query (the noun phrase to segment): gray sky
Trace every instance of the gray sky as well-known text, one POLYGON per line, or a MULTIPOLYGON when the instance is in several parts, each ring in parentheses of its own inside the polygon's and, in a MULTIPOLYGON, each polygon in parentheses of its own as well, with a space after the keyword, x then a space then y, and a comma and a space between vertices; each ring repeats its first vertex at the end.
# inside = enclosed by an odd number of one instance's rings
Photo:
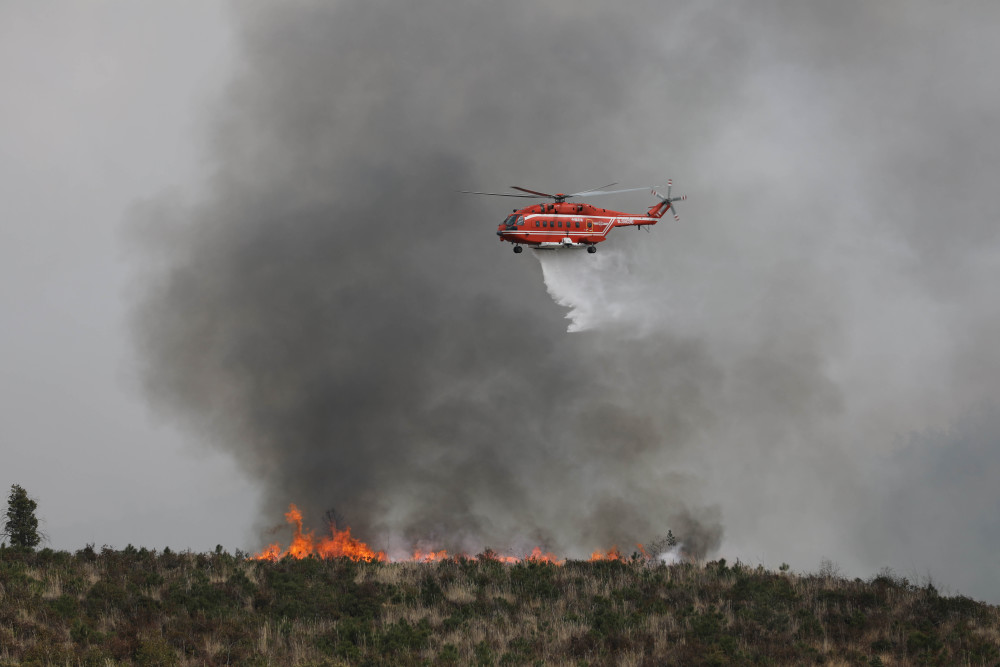
POLYGON ((171 188, 202 188, 206 110, 224 87, 233 63, 232 29, 220 3, 45 2, 0 4, 0 80, 5 91, 0 109, 0 362, 0 487, 21 483, 39 502, 39 513, 54 548, 77 549, 86 543, 208 549, 221 542, 231 548, 246 544, 257 493, 235 470, 233 461, 207 452, 151 414, 137 388, 133 347, 126 324, 135 266, 123 234, 126 213, 136 201, 171 188))
MULTIPOLYGON (((993 292, 1000 268, 991 192, 1000 156, 994 7, 974 2, 960 12, 932 3, 645 3, 498 3, 478 5, 432 1, 404 14, 394 2, 242 4, 236 13, 207 3, 66 5, 55 11, 3 5, 1 72, 15 94, 1 107, 3 200, 3 485, 18 481, 37 497, 54 547, 76 548, 84 543, 251 547, 291 500, 315 515, 335 504, 360 531, 409 543, 436 539, 458 548, 540 541, 571 554, 673 526, 709 554, 810 571, 828 556, 853 575, 868 576, 884 566, 981 598, 1000 601, 996 479, 1000 308, 993 292), (517 257, 494 241, 491 226, 509 209, 504 202, 461 199, 454 188, 582 189, 613 180, 642 186, 671 176, 689 196, 680 223, 661 224, 649 235, 620 230, 595 256, 517 257), (511 332, 526 346, 511 357, 511 332)), ((647 199, 626 197, 605 203, 642 211, 647 199)))

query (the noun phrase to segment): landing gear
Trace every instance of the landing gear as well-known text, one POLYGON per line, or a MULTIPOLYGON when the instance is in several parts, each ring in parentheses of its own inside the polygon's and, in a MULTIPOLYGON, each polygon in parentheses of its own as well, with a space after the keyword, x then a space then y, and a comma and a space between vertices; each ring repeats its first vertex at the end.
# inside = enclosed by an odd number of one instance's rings
POLYGON ((513 251, 515 254, 519 254, 523 252, 523 248, 518 245, 513 246, 513 251))
POLYGON ((588 246, 587 251, 587 252, 591 254, 596 253, 596 246, 590 245, 592 246, 588 246))

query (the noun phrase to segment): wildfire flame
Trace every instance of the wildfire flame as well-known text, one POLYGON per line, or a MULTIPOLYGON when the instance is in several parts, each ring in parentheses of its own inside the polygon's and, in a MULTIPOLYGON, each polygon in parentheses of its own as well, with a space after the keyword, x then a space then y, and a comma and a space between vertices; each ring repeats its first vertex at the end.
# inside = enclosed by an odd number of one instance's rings
POLYGON ((350 526, 340 531, 331 524, 331 536, 317 540, 312 531, 302 532, 302 514, 295 504, 290 504, 289 510, 285 515, 286 521, 295 527, 292 542, 284 552, 278 543, 272 544, 253 558, 274 561, 288 556, 299 559, 314 555, 324 558, 346 557, 353 560, 366 561, 388 561, 386 554, 381 551, 376 552, 363 542, 351 536, 350 526))
POLYGON ((592 562, 594 561, 611 560, 624 560, 620 551, 617 546, 613 546, 610 550, 603 552, 599 550, 593 552, 589 560, 592 562))
POLYGON ((434 562, 443 560, 447 560, 449 556, 446 550, 423 552, 418 549, 413 552, 411 560, 419 562, 434 562))
MULTIPOLYGON (((295 527, 291 544, 284 551, 278 543, 274 543, 252 557, 253 559, 275 561, 288 557, 299 559, 314 556, 326 559, 344 557, 358 561, 376 561, 385 562, 389 560, 385 552, 372 550, 366 543, 351 536, 350 526, 341 530, 335 525, 331 525, 331 536, 317 539, 312 531, 304 531, 302 514, 295 504, 290 504, 288 512, 284 515, 287 522, 295 527)), ((501 555, 488 551, 480 557, 511 564, 526 562, 550 563, 560 565, 566 562, 550 552, 543 552, 540 547, 536 547, 524 558, 501 555)), ((465 554, 449 554, 446 550, 426 551, 414 550, 408 561, 430 563, 455 558, 475 559, 465 554)), ((596 550, 591 555, 589 561, 628 560, 615 545, 607 551, 596 550)), ((636 544, 644 558, 650 558, 641 544, 636 544)))

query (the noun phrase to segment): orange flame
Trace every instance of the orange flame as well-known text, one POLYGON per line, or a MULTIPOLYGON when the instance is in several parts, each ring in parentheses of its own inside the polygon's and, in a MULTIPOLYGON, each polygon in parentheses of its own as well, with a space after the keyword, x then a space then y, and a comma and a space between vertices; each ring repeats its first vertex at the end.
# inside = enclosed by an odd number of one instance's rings
POLYGON ((602 552, 599 550, 593 552, 589 560, 592 562, 606 560, 624 560, 620 551, 617 546, 614 546, 606 552, 602 552))
POLYGON ((529 556, 525 558, 525 560, 535 562, 545 562, 555 564, 561 564, 565 561, 560 560, 553 554, 549 552, 543 553, 539 547, 535 547, 529 556))
MULTIPOLYGON (((331 536, 317 539, 311 531, 304 531, 302 514, 295 504, 290 504, 285 520, 295 528, 291 544, 284 551, 278 543, 271 544, 261 552, 254 555, 252 559, 275 561, 287 557, 299 559, 314 556, 326 559, 344 557, 359 561, 376 561, 385 562, 389 560, 385 552, 372 550, 366 543, 351 536, 350 526, 340 531, 335 525, 331 525, 331 536)), ((509 564, 524 562, 547 563, 562 565, 565 561, 550 552, 543 552, 540 547, 535 547, 530 554, 522 558, 514 556, 504 556, 488 550, 481 558, 509 564)), ((449 554, 447 550, 433 551, 424 551, 416 549, 409 561, 427 563, 438 562, 454 558, 476 559, 464 554, 449 554)), ((590 561, 616 560, 621 561, 627 560, 616 545, 606 552, 598 550, 591 554, 590 561)), ((641 544, 637 544, 638 549, 648 561, 649 557, 641 544)))
POLYGON ((295 526, 292 542, 283 552, 278 544, 272 544, 262 552, 254 556, 255 559, 275 561, 288 556, 299 559, 314 555, 324 558, 346 557, 353 560, 376 561, 387 561, 386 553, 380 551, 376 552, 362 541, 352 537, 349 526, 343 530, 337 530, 335 526, 331 526, 331 536, 316 539, 312 531, 302 532, 302 514, 295 504, 290 504, 289 510, 285 515, 286 521, 295 526))
MULTIPOLYGON (((589 560, 592 562, 596 561, 609 560, 625 561, 629 559, 621 553, 617 545, 605 552, 598 550, 593 552, 589 560)), ((635 543, 639 554, 647 561, 652 560, 649 554, 647 553, 642 544, 635 543)))
POLYGON ((415 550, 411 559, 412 561, 421 562, 433 562, 447 560, 449 556, 446 550, 423 552, 420 549, 415 550))

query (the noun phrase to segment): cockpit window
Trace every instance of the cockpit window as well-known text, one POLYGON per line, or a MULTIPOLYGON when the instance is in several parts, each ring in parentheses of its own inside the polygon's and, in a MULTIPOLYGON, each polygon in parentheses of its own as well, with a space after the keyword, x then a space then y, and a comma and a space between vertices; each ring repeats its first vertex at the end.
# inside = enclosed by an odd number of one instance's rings
POLYGON ((524 225, 525 220, 523 216, 519 216, 517 220, 517 225, 522 226, 524 225))
POLYGON ((517 217, 516 215, 512 215, 507 218, 506 218, 504 222, 505 226, 510 227, 514 225, 517 217))

